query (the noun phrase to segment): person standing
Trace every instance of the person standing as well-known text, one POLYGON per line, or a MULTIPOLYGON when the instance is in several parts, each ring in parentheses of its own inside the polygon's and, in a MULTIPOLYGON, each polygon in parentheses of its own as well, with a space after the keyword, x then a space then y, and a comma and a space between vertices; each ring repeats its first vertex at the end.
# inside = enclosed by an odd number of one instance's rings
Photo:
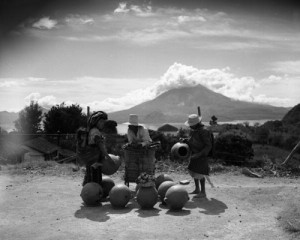
POLYGON ((106 113, 102 111, 97 111, 92 114, 88 119, 87 130, 88 133, 87 138, 87 143, 88 151, 90 151, 89 155, 90 157, 86 159, 85 163, 86 165, 86 170, 83 182, 83 186, 87 183, 92 182, 96 182, 101 184, 102 180, 102 171, 101 166, 102 168, 104 158, 109 156, 106 149, 105 144, 105 138, 103 134, 104 125, 108 117, 106 113))
POLYGON ((190 137, 181 141, 185 142, 188 145, 191 151, 190 162, 189 160, 188 170, 190 174, 193 178, 195 183, 195 190, 190 194, 197 194, 196 197, 204 198, 206 197, 205 182, 205 176, 209 175, 208 155, 212 147, 211 138, 210 132, 206 130, 201 122, 202 117, 195 114, 188 115, 188 119, 185 123, 186 126, 189 126, 190 130, 190 137), (201 189, 199 183, 200 181, 201 189))

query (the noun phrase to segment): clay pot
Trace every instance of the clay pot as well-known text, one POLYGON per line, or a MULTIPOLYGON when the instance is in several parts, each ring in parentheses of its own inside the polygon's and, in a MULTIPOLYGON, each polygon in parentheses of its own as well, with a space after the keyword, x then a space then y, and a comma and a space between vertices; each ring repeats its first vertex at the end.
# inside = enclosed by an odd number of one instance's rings
POLYGON ((188 193, 186 189, 183 186, 179 185, 174 185, 167 190, 164 201, 166 202, 170 209, 175 210, 181 210, 185 204, 189 199, 188 193))
POLYGON ((173 159, 177 159, 184 160, 188 158, 190 154, 190 149, 188 145, 184 143, 179 142, 175 144, 174 144, 172 148, 171 149, 171 155, 173 159))
POLYGON ((166 204, 164 200, 165 196, 166 193, 169 188, 175 185, 176 185, 176 183, 172 181, 163 181, 165 182, 161 183, 158 189, 158 194, 163 204, 166 204))
POLYGON ((111 190, 109 194, 109 200, 113 207, 120 208, 124 208, 127 204, 129 201, 131 197, 131 193, 129 188, 125 185, 121 184, 116 184, 111 190))
POLYGON ((122 162, 120 157, 112 154, 109 154, 111 160, 108 158, 106 158, 103 160, 102 173, 106 175, 111 175, 115 173, 119 168, 122 162))
POLYGON ((157 178, 156 176, 155 183, 156 189, 158 189, 161 183, 165 181, 173 181, 173 180, 170 175, 166 174, 163 174, 159 175, 157 178))
POLYGON ((89 206, 98 205, 103 195, 103 190, 101 186, 97 183, 94 182, 90 182, 86 184, 83 187, 80 195, 85 204, 89 206))
POLYGON ((148 187, 140 186, 138 189, 136 199, 141 208, 146 209, 152 209, 155 204, 157 203, 158 199, 158 193, 155 187, 153 186, 148 187))
POLYGON ((109 177, 108 176, 104 176, 103 175, 101 184, 103 191, 103 196, 101 197, 106 198, 108 196, 110 191, 115 185, 114 181, 109 177))

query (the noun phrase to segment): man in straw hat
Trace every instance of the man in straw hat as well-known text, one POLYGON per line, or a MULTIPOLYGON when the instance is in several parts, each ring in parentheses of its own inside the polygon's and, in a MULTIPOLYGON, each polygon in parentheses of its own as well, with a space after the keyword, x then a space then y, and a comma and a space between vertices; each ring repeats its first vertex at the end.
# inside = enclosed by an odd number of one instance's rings
POLYGON ((190 148, 191 152, 190 160, 188 168, 190 175, 194 178, 195 186, 195 190, 190 194, 197 194, 196 197, 206 197, 205 184, 205 179, 209 174, 208 155, 212 147, 210 132, 204 129, 204 125, 201 122, 201 115, 200 117, 196 114, 192 114, 188 116, 188 120, 185 123, 185 125, 190 127, 190 137, 183 141, 188 144, 190 148), (200 191, 199 180, 201 185, 201 189, 200 191))
POLYGON ((128 127, 127 136, 129 144, 133 145, 134 146, 145 146, 152 142, 147 128, 140 124, 139 123, 137 114, 130 114, 129 117, 129 121, 130 122, 124 123, 128 125, 128 127))

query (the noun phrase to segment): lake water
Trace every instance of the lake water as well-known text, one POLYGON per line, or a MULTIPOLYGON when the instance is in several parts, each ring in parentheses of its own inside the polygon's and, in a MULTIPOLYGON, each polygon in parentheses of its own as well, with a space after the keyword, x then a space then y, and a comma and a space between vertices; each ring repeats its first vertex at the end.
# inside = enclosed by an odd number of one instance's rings
MULTIPOLYGON (((220 124, 242 124, 246 122, 248 122, 250 126, 252 126, 256 123, 259 123, 260 125, 266 122, 267 121, 272 121, 270 120, 235 120, 237 121, 225 122, 217 122, 220 124)), ((124 124, 118 124, 117 129, 119 134, 125 134, 127 133, 128 125, 124 124)), ((142 124, 149 129, 153 130, 157 130, 160 126, 165 125, 163 124, 142 124)), ((3 125, 0 127, 9 132, 14 130, 12 129, 15 129, 13 125, 3 125)), ((183 124, 185 123, 168 123, 178 128, 186 128, 188 127, 183 124)), ((204 125, 209 126, 209 122, 203 122, 204 125)))
MULTIPOLYGON (((218 124, 242 124, 246 122, 248 122, 250 126, 252 126, 257 123, 260 125, 261 125, 266 122, 272 120, 234 120, 236 121, 224 122, 218 122, 218 124)), ((128 125, 124 124, 118 124, 117 129, 119 134, 125 134, 127 133, 128 125)), ((156 130, 164 124, 142 124, 147 128, 152 130, 156 130)), ((178 129, 182 128, 186 128, 188 127, 183 124, 185 123, 169 123, 169 124, 178 128, 178 129)), ((202 122, 205 126, 209 126, 209 122, 202 122)))

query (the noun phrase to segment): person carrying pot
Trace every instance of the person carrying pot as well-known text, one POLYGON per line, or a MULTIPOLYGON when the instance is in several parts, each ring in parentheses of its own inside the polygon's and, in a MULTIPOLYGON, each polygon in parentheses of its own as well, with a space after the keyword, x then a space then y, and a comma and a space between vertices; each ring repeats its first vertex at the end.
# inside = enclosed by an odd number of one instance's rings
POLYGON ((206 176, 208 176, 209 172, 208 155, 212 147, 210 132, 206 130, 201 122, 201 117, 196 114, 192 114, 188 116, 188 120, 184 124, 190 128, 190 134, 189 138, 180 140, 185 143, 189 146, 191 153, 190 159, 188 167, 188 171, 193 178, 195 183, 195 190, 190 194, 197 194, 196 197, 204 198, 206 197, 205 182, 206 176), (201 188, 200 190, 199 182, 200 182, 201 188))
POLYGON ((104 125, 108 118, 107 114, 102 111, 95 112, 89 117, 87 127, 87 149, 88 154, 87 154, 85 163, 86 165, 86 170, 83 182, 83 186, 87 183, 91 182, 95 182, 101 184, 102 180, 102 171, 101 166, 102 168, 104 158, 110 158, 107 152, 105 145, 105 138, 103 133, 104 125))

